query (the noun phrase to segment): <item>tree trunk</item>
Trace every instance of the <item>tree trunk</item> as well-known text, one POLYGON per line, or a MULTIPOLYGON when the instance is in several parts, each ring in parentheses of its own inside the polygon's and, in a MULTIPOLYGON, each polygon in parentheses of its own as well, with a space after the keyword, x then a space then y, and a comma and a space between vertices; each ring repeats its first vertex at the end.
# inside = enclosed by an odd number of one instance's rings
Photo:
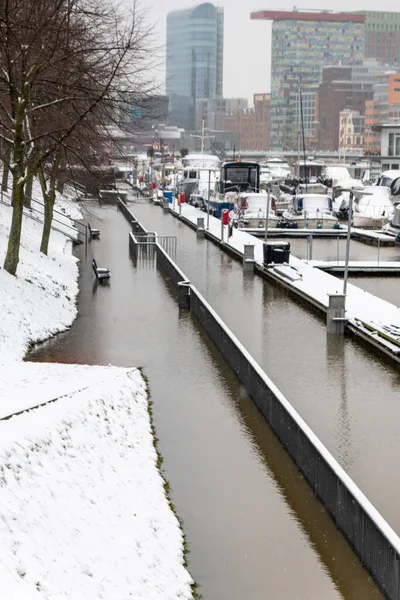
POLYGON ((40 251, 46 255, 48 254, 48 250, 53 216, 53 212, 56 195, 56 188, 60 165, 62 159, 61 152, 58 152, 55 157, 51 168, 51 172, 48 190, 44 172, 42 164, 39 168, 38 173, 39 181, 41 186, 44 205, 44 220, 40 250, 40 251))
POLYGON ((24 198, 24 183, 21 183, 21 179, 14 174, 12 190, 13 204, 12 221, 9 236, 7 251, 4 263, 4 269, 12 275, 16 275, 17 268, 19 260, 19 253, 22 225, 23 208, 24 198))
POLYGON ((24 198, 24 206, 28 208, 31 208, 32 195, 33 183, 33 177, 30 177, 25 187, 24 198))
POLYGON ((22 225, 23 210, 25 181, 24 177, 25 173, 24 147, 23 126, 23 112, 21 108, 24 104, 19 101, 19 110, 16 115, 15 120, 13 154, 14 166, 12 174, 12 203, 13 209, 7 251, 4 263, 4 269, 12 275, 16 275, 19 259, 19 254, 22 225))
POLYGON ((42 232, 42 236, 40 250, 43 254, 47 255, 50 237, 51 228, 53 216, 53 211, 56 193, 55 187, 44 193, 46 197, 44 198, 45 202, 44 213, 44 223, 42 232))
POLYGON ((65 152, 64 148, 60 148, 61 155, 60 164, 57 181, 57 191, 61 194, 63 194, 64 190, 64 186, 66 181, 66 163, 65 152))
POLYGON ((11 155, 11 150, 9 147, 6 151, 3 162, 3 167, 2 184, 1 184, 3 193, 8 191, 8 185, 9 169, 10 171, 9 166, 11 155))

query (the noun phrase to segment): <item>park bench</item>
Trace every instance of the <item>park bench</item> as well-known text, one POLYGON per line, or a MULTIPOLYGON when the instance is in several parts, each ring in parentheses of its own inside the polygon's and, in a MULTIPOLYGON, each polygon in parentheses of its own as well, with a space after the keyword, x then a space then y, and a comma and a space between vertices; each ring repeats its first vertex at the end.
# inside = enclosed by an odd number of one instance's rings
POLYGON ((89 239, 98 239, 100 236, 100 230, 91 227, 90 223, 88 223, 89 239))
POLYGON ((111 274, 109 269, 107 268, 102 267, 98 267, 95 259, 93 257, 92 263, 92 267, 97 279, 99 280, 103 279, 107 279, 110 278, 111 274))

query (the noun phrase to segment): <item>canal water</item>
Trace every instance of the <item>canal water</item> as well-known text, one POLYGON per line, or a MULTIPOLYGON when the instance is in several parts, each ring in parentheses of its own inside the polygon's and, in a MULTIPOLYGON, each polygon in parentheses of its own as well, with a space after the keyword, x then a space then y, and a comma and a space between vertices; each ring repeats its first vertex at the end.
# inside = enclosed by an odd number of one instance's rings
MULTIPOLYGON (((153 260, 144 257, 135 264, 128 254, 128 223, 114 207, 97 209, 98 218, 90 217, 94 226, 101 228, 101 241, 91 241, 86 257, 83 246, 76 251, 80 261, 79 316, 69 331, 37 347, 28 360, 143 367, 149 380, 153 404, 154 421, 164 462, 165 474, 171 485, 173 500, 182 519, 190 550, 189 569, 199 584, 204 600, 234 600, 272 598, 281 600, 306 599, 382 599, 381 595, 299 473, 218 352, 191 315, 178 309, 176 294, 166 279, 157 271, 153 260), (91 268, 93 255, 100 266, 111 268, 112 277, 109 285, 97 285, 91 268)), ((208 242, 197 244, 194 232, 153 206, 139 204, 140 216, 149 228, 161 230, 160 223, 179 234, 179 260, 185 256, 184 270, 192 264, 197 274, 209 268, 208 291, 220 290, 209 299, 216 300, 217 309, 232 303, 235 324, 240 323, 251 337, 265 339, 254 343, 254 350, 264 345, 277 349, 289 375, 287 357, 271 324, 261 322, 263 310, 253 298, 255 281, 238 279, 237 267, 208 242), (248 302, 250 319, 240 312, 244 301, 248 302), (234 311, 236 294, 240 299, 234 311)), ((260 289, 263 304, 279 304, 284 311, 287 300, 273 290, 260 289)), ((328 355, 336 357, 342 349, 330 348, 328 355)), ((297 381, 290 376, 290 389, 297 389, 297 381)), ((313 382, 319 388, 322 379, 313 382)))
MULTIPOLYGON (((366 244, 355 240, 351 240, 350 247, 350 260, 357 261, 400 261, 400 246, 375 246, 366 244)), ((346 238, 320 238, 314 237, 312 240, 312 260, 340 261, 345 261, 346 238)), ((289 241, 292 253, 297 257, 305 260, 309 257, 308 250, 309 244, 306 238, 285 238, 285 241, 289 241)))
MULTIPOLYGON (((244 276, 241 264, 222 252, 213 243, 206 240, 196 240, 195 232, 172 216, 145 201, 131 204, 131 209, 144 225, 163 234, 176 235, 178 239, 177 262, 184 272, 203 294, 296 409, 393 528, 400 534, 400 517, 397 500, 400 496, 400 479, 397 474, 400 457, 400 371, 397 365, 374 353, 352 337, 333 339, 326 335, 325 318, 311 311, 309 307, 292 299, 284 290, 258 277, 244 276)), ((366 250, 374 249, 366 245, 366 250)))

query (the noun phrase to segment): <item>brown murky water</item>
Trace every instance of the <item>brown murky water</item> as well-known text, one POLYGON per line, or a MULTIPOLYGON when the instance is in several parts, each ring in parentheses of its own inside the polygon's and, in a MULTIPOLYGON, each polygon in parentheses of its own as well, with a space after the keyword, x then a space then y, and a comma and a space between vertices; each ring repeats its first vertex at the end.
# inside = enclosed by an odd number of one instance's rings
MULTIPOLYGON (((179 312, 174 290, 155 268, 154 261, 143 258, 135 266, 128 254, 128 224, 113 207, 99 210, 99 220, 92 223, 101 229, 101 242, 91 242, 86 259, 82 248, 77 251, 81 259, 79 316, 70 331, 37 348, 29 360, 142 366, 149 379, 154 407, 154 419, 165 468, 178 513, 182 517, 190 548, 189 567, 205 600, 312 599, 377 599, 382 597, 261 416, 215 348, 190 314, 179 312), (92 256, 113 271, 110 286, 97 286, 91 268, 92 256)), ((385 381, 385 392, 392 387, 392 399, 399 386, 398 374, 348 340, 328 345, 322 320, 287 298, 282 292, 258 279, 243 278, 240 266, 207 241, 197 242, 194 232, 157 208, 141 202, 133 210, 149 229, 178 236, 178 263, 208 299, 346 468, 355 472, 362 483, 369 482, 380 499, 390 469, 395 476, 395 456, 378 475, 374 472, 383 455, 369 463, 377 449, 368 436, 373 422, 383 411, 373 393, 385 381), (385 370, 373 387, 366 380, 385 370)))

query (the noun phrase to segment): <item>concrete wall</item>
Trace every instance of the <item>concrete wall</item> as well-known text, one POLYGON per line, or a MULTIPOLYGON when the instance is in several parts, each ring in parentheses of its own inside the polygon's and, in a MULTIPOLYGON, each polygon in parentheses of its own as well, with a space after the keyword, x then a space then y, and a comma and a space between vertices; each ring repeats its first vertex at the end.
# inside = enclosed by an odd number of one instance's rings
MULTIPOLYGON (((190 309, 199 321, 270 425, 338 527, 343 533, 359 558, 389 600, 400 600, 400 539, 337 462, 292 406, 194 286, 190 284, 190 309)), ((157 265, 171 280, 177 288, 180 281, 188 281, 185 275, 157 243, 157 265)))

